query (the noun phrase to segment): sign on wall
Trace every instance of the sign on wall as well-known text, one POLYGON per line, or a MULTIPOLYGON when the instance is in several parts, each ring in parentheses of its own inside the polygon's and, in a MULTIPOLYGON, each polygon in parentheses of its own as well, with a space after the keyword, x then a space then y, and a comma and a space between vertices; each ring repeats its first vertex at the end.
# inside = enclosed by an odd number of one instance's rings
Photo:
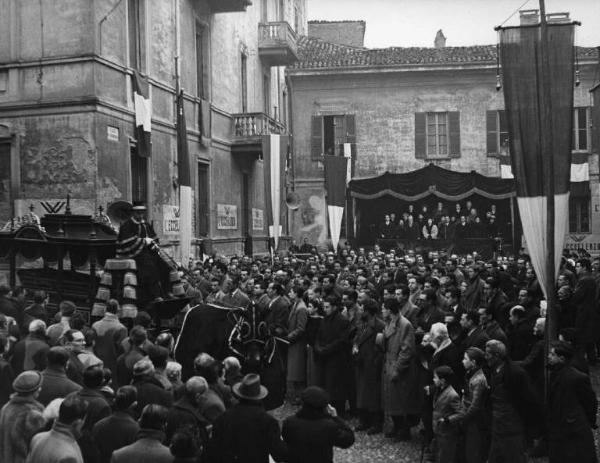
POLYGON ((180 214, 178 206, 170 205, 163 205, 163 234, 168 235, 172 235, 179 234, 180 228, 180 214))
POLYGON ((252 229, 262 231, 264 228, 264 216, 263 211, 262 209, 252 208, 252 229))
POLYGON ((229 229, 233 230, 238 228, 237 225, 237 205, 217 204, 217 229, 229 229))
POLYGON ((595 256, 600 255, 600 237, 598 234, 593 233, 589 234, 572 234, 566 235, 565 240, 564 248, 568 250, 577 251, 581 249, 587 251, 590 255, 595 256))

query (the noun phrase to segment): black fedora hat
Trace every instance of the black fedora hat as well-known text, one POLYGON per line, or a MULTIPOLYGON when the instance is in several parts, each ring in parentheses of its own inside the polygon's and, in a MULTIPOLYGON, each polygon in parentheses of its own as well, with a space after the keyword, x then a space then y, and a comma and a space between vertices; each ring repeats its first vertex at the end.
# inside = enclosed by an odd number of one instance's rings
POLYGON ((247 400, 253 400, 258 401, 264 399, 268 393, 268 389, 260 384, 260 375, 251 373, 244 376, 241 381, 235 384, 232 389, 234 394, 239 398, 247 400))

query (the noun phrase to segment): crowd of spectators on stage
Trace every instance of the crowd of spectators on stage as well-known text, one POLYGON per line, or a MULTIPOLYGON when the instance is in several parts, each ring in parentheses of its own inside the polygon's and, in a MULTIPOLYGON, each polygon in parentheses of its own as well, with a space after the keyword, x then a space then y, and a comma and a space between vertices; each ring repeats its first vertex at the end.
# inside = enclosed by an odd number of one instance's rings
POLYGON ((391 212, 385 214, 383 222, 379 225, 378 238, 388 240, 406 240, 410 241, 423 240, 433 240, 440 239, 449 240, 471 238, 497 238, 499 234, 497 219, 498 210, 495 204, 489 204, 489 210, 482 215, 471 201, 467 200, 464 205, 456 203, 451 207, 446 205, 442 202, 437 202, 435 210, 430 210, 427 205, 423 205, 416 209, 414 204, 408 204, 407 209, 401 213, 391 212))
POLYGON ((70 301, 60 301, 56 315, 50 311, 47 294, 0 286, 0 460, 4 463, 100 462, 115 463, 149 460, 156 462, 269 462, 269 454, 276 462, 333 462, 333 446, 347 448, 354 443, 355 433, 380 434, 394 441, 421 440, 426 460, 442 463, 524 462, 529 455, 549 454, 551 462, 596 462, 592 429, 596 424, 597 401, 587 373, 597 359, 600 259, 564 255, 557 284, 560 339, 544 354, 545 299, 527 254, 483 260, 476 254, 459 256, 442 253, 383 252, 376 244, 372 250, 347 246, 337 254, 313 252, 300 258, 291 253, 257 260, 247 256, 225 259, 211 258, 195 264, 186 282, 192 305, 204 303, 256 309, 271 333, 285 344, 286 399, 295 411, 280 424, 261 404, 269 392, 257 374, 247 373, 239 358, 216 359, 205 352, 194 353, 192 376, 182 377, 182 365, 174 357, 175 333, 157 330, 148 314, 141 309, 134 320, 122 320, 118 301, 111 299, 102 318, 87 321, 70 301), (548 399, 544 400, 545 362, 549 366, 548 399))

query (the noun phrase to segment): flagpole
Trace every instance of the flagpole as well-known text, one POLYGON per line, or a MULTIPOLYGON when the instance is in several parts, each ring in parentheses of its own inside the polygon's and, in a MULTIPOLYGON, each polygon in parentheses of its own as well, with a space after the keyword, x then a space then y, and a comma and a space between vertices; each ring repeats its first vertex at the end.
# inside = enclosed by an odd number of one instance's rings
MULTIPOLYGON (((548 52, 548 30, 546 18, 545 0, 539 0, 540 10, 540 50, 542 70, 540 76, 543 94, 540 115, 540 145, 545 156, 544 171, 547 204, 546 231, 547 258, 546 265, 546 297, 547 303, 544 346, 544 365, 548 367, 548 358, 551 342, 557 339, 557 309, 555 285, 555 238, 554 233, 555 223, 554 166, 552 132, 552 105, 550 79, 550 70, 548 52)), ((548 369, 544 368, 544 377, 545 403, 548 403, 549 387, 549 380, 548 369)))
POLYGON ((539 0, 540 10, 540 20, 541 34, 540 49, 542 68, 541 76, 543 85, 542 115, 541 145, 546 157, 545 168, 545 175, 547 206, 546 235, 547 249, 547 265, 546 288, 547 307, 546 320, 546 347, 548 352, 549 343, 557 338, 557 322, 555 280, 555 207, 553 143, 551 135, 553 129, 552 116, 552 101, 551 94, 548 40, 548 28, 546 18, 545 0, 539 0))

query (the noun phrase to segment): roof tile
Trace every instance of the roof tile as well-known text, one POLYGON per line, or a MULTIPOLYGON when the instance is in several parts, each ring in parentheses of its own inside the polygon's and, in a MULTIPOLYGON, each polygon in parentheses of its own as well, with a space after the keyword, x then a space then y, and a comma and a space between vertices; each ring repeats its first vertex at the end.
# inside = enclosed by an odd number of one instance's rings
MULTIPOLYGON (((431 48, 421 47, 394 47, 375 49, 362 48, 330 43, 314 37, 298 36, 298 50, 299 60, 291 68, 296 69, 343 68, 381 66, 397 66, 430 64, 487 63, 492 64, 496 62, 496 45, 481 45, 458 47, 431 48)), ((579 59, 595 59, 599 55, 595 47, 577 47, 579 59)))

